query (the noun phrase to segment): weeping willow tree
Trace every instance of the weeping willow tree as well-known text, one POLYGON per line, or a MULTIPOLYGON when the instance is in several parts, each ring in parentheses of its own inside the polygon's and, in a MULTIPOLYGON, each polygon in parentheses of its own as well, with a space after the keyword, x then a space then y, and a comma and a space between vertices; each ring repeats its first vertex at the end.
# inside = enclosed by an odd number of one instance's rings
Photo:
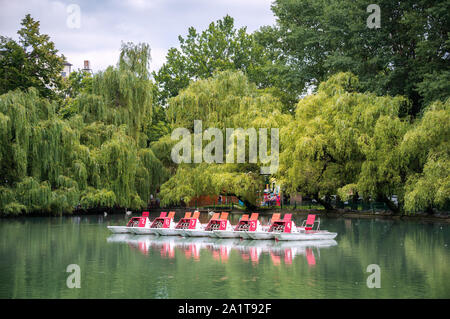
POLYGON ((77 182, 70 177, 72 162, 75 158, 72 146, 78 142, 78 135, 67 122, 59 119, 55 111, 57 106, 38 96, 37 91, 32 88, 25 92, 13 91, 0 96, 0 119, 1 117, 0 139, 1 159, 0 157, 2 194, 0 202, 0 209, 6 213, 16 214, 21 212, 38 210, 59 212, 72 209, 79 200, 79 190, 77 182))
POLYGON ((141 133, 143 124, 143 120, 151 120, 151 116, 153 108, 152 103, 152 83, 146 78, 136 75, 135 71, 128 69, 120 64, 119 68, 108 67, 105 71, 101 72, 94 77, 92 83, 92 93, 82 93, 74 102, 83 118, 84 123, 100 122, 116 126, 127 125, 127 133, 137 140, 140 145, 146 145, 146 137, 141 133))
MULTIPOLYGON (((197 196, 204 195, 234 195, 241 199, 248 208, 254 207, 257 203, 258 191, 264 188, 264 176, 260 174, 262 163, 259 158, 250 162, 249 147, 251 142, 249 136, 245 130, 253 127, 257 133, 260 129, 278 128, 289 121, 290 116, 282 113, 282 105, 278 99, 257 89, 242 72, 230 71, 218 72, 210 78, 193 82, 177 96, 170 99, 167 114, 173 129, 184 128, 193 134, 194 128, 194 121, 202 121, 202 127, 206 134, 208 128, 215 128, 220 129, 223 135, 202 139, 202 150, 218 142, 213 148, 212 154, 216 154, 220 150, 225 156, 206 163, 194 164, 193 161, 189 164, 171 166, 174 174, 161 188, 162 204, 177 203, 182 199, 186 202, 197 196), (244 142, 245 148, 237 149, 237 142, 233 146, 233 157, 232 161, 226 161, 227 153, 225 138, 227 128, 243 129, 234 133, 235 142, 240 136, 244 142), (237 163, 237 158, 242 155, 243 163, 237 163)), ((174 142, 168 135, 151 145, 159 150, 158 157, 166 162, 170 162, 170 149, 174 142)), ((194 138, 192 138, 192 159, 195 157, 194 138)), ((267 145, 271 145, 271 140, 269 136, 267 145)))
POLYGON ((268 128, 273 127, 278 127, 280 121, 285 121, 288 117, 281 113, 281 102, 276 98, 269 94, 257 89, 255 84, 249 81, 247 77, 240 71, 224 71, 215 74, 210 78, 193 82, 177 96, 169 100, 169 106, 167 112, 167 117, 174 127, 184 127, 192 130, 194 125, 194 120, 202 120, 204 127, 216 127, 220 129, 231 128, 264 127, 268 128))
POLYGON ((151 121, 153 112, 152 97, 153 84, 148 77, 148 61, 151 53, 147 44, 134 45, 129 43, 123 45, 120 60, 117 67, 110 67, 92 77, 92 88, 83 91, 71 101, 76 110, 68 116, 59 114, 60 107, 55 103, 39 97, 37 91, 32 88, 27 91, 12 91, 0 96, 0 168, 1 172, 0 189, 0 212, 7 214, 38 212, 49 212, 56 213, 71 212, 77 208, 115 207, 142 208, 148 203, 151 195, 167 176, 167 171, 148 145, 148 138, 144 132, 148 129, 146 121, 151 121))
POLYGON ((408 175, 405 187, 405 210, 408 212, 415 212, 421 210, 431 213, 433 208, 445 210, 450 208, 450 99, 447 99, 445 103, 439 101, 435 102, 425 109, 425 113, 422 117, 404 137, 400 146, 401 155, 406 161, 408 169, 408 175))
POLYGON ((403 97, 379 97, 369 93, 364 94, 355 92, 358 85, 358 78, 349 73, 339 73, 320 85, 317 93, 301 100, 297 106, 295 120, 282 130, 282 151, 279 176, 289 193, 299 193, 305 196, 311 196, 328 209, 334 209, 324 198, 338 193, 343 197, 354 196, 358 199, 358 194, 368 197, 385 199, 389 192, 395 191, 399 183, 399 164, 393 163, 395 156, 391 151, 404 134, 407 123, 398 117, 399 111, 409 102, 403 97))
POLYGON ((432 207, 440 209, 448 209, 450 195, 449 164, 450 117, 449 100, 445 103, 438 101, 431 105, 420 119, 413 123, 409 119, 400 116, 410 103, 405 97, 377 96, 370 93, 357 93, 358 78, 350 73, 338 73, 320 85, 317 93, 300 101, 297 107, 295 120, 282 130, 282 149, 280 169, 277 174, 289 193, 300 193, 314 198, 327 209, 334 209, 326 198, 336 194, 343 200, 357 200, 361 195, 364 199, 385 203, 390 210, 396 213, 423 211, 431 211, 432 207), (397 195, 398 202, 392 201, 392 195, 397 195))

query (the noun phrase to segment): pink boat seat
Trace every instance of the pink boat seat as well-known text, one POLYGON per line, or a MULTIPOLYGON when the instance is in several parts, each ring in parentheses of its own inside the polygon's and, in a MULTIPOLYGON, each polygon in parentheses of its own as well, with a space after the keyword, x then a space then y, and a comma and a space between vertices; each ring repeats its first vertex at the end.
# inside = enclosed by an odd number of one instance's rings
POLYGON ((305 230, 312 230, 313 228, 313 226, 315 222, 316 215, 310 214, 309 214, 306 221, 305 226, 305 230))

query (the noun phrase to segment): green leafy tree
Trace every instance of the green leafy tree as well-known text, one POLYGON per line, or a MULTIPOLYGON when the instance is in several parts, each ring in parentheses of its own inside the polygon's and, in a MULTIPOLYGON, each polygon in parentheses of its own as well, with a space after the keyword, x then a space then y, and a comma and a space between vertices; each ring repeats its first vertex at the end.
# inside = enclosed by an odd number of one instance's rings
POLYGON ((92 74, 84 70, 72 71, 69 76, 65 82, 66 87, 64 92, 66 97, 73 98, 77 97, 81 93, 87 93, 91 92, 92 88, 92 74))
MULTIPOLYGON (((138 209, 145 207, 158 186, 166 180, 166 169, 148 146, 147 130, 152 130, 144 125, 147 119, 152 123, 153 106, 152 99, 153 92, 151 80, 141 75, 146 66, 139 66, 135 63, 146 63, 140 62, 120 64, 115 68, 111 67, 93 76, 85 86, 75 74, 74 82, 83 84, 71 99, 73 108, 70 112, 64 113, 65 108, 60 108, 60 101, 52 101, 41 96, 36 88, 30 88, 24 91, 14 90, 0 96, 0 213, 12 214, 36 212, 69 213, 78 208, 93 209, 104 207, 120 207, 138 209)), ((136 52, 129 44, 126 51, 121 54, 123 61, 128 61, 127 56, 140 56, 140 47, 136 45, 136 52)))
POLYGON ((234 70, 241 70, 248 76, 249 80, 257 84, 258 88, 265 88, 283 97, 281 86, 277 89, 271 88, 276 84, 268 71, 271 62, 264 48, 256 42, 253 35, 247 33, 245 27, 238 29, 234 28, 234 19, 227 15, 222 19, 211 23, 206 30, 199 32, 193 27, 189 28, 186 38, 179 36, 180 48, 171 48, 167 54, 165 63, 158 72, 152 72, 158 88, 158 99, 161 105, 165 105, 170 97, 176 97, 182 88, 186 88, 191 80, 204 79, 212 76, 215 71, 234 70))
MULTIPOLYGON (((203 129, 213 127, 221 130, 225 139, 225 128, 256 128, 278 128, 290 119, 290 115, 282 114, 282 105, 278 99, 263 91, 258 90, 241 71, 224 71, 216 73, 210 78, 193 82, 177 96, 170 99, 167 113, 173 129, 180 127, 186 128, 193 132, 194 120, 202 120, 203 129)), ((234 195, 241 199, 248 208, 254 207, 257 203, 258 191, 264 188, 264 175, 260 174, 261 160, 251 164, 248 157, 249 143, 249 138, 243 135, 246 146, 245 163, 235 164, 238 152, 235 142, 234 163, 226 163, 225 157, 221 160, 225 163, 209 163, 193 164, 174 165, 170 158, 171 146, 175 145, 168 136, 153 144, 152 147, 161 150, 158 154, 165 163, 169 163, 174 173, 168 181, 162 185, 161 192, 162 204, 178 203, 182 197, 186 202, 198 195, 234 195)), ((226 142, 222 146, 224 156, 226 153, 226 142)), ((203 141, 204 146, 209 143, 203 141)))
POLYGON ((286 0, 277 0, 272 4, 272 9, 277 18, 277 24, 273 27, 262 28, 258 37, 261 43, 268 47, 276 59, 282 62, 290 69, 289 80, 293 85, 305 90, 312 84, 318 84, 337 72, 349 71, 358 76, 360 82, 358 90, 374 92, 378 95, 404 95, 412 101, 410 108, 400 115, 416 115, 427 104, 438 98, 444 100, 449 96, 448 75, 450 68, 449 41, 450 19, 447 1, 412 0, 396 2, 386 0, 379 1, 381 24, 381 28, 368 28, 367 19, 371 13, 367 13, 368 2, 360 0, 331 1, 303 0, 296 1, 286 0))
POLYGON ((22 27, 18 32, 19 36, 18 43, 9 38, 1 37, 0 42, 0 94, 19 88, 23 90, 32 87, 36 88, 41 96, 53 99, 57 98, 63 88, 62 78, 60 74, 63 69, 64 56, 59 56, 54 44, 46 34, 40 34, 40 23, 27 14, 21 23, 22 27))
POLYGON ((337 194, 347 198, 349 194, 358 196, 357 191, 365 197, 389 202, 389 198, 401 185, 399 165, 396 161, 398 153, 391 151, 399 144, 408 124, 398 118, 399 111, 409 102, 403 97, 379 97, 373 94, 366 94, 355 92, 359 84, 357 77, 349 73, 339 73, 320 85, 317 93, 302 99, 297 106, 295 119, 283 128, 281 132, 282 150, 279 177, 289 193, 297 193, 314 198, 327 209, 334 209, 324 198, 337 194))
POLYGON ((422 118, 415 123, 412 129, 406 133, 400 145, 401 154, 407 163, 408 173, 407 180, 405 184, 405 208, 406 212, 426 211, 430 213, 435 209, 448 210, 450 200, 450 98, 445 103, 438 101, 430 105, 426 110, 422 118))
POLYGON ((132 72, 138 77, 142 79, 149 79, 150 74, 149 71, 149 66, 151 59, 151 51, 150 47, 147 43, 143 43, 135 44, 131 42, 126 43, 122 43, 120 56, 118 64, 118 68, 121 70, 127 70, 132 72))

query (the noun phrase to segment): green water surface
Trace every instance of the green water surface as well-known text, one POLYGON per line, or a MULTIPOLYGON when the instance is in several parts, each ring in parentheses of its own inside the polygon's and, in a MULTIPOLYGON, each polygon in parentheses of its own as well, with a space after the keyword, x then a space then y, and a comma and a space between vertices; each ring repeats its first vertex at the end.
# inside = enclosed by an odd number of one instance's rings
MULTIPOLYGON (((106 225, 125 225, 129 218, 124 215, 103 216, 43 217, 0 220, 0 298, 450 298, 449 244, 450 228, 448 224, 370 219, 321 219, 321 228, 339 233, 335 240, 318 242, 295 242, 255 241, 235 239, 224 240, 204 238, 192 239, 177 237, 114 235, 109 232, 106 225), (67 278, 72 274, 65 271, 71 263, 80 266, 80 288, 67 288, 67 278), (372 274, 366 271, 371 263, 379 266, 381 288, 368 288, 366 279, 372 274)), ((235 223, 240 215, 230 215, 230 219, 235 223)), ((208 218, 208 214, 202 214, 201 218, 204 223, 208 218)), ((259 218, 264 222, 268 221, 268 216, 259 218)), ((303 218, 294 218, 299 225, 303 218)))

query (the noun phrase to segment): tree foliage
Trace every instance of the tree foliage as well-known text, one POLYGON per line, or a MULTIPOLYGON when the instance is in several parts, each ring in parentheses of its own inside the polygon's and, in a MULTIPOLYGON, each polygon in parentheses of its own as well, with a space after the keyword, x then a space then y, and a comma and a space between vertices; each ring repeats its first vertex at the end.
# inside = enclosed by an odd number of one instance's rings
MULTIPOLYGON (((298 192, 321 201, 322 197, 337 194, 339 189, 348 185, 357 183, 361 179, 361 185, 354 187, 353 194, 358 190, 368 196, 377 196, 379 191, 382 195, 384 190, 377 187, 362 186, 366 178, 359 178, 361 172, 369 164, 368 155, 374 155, 370 158, 376 161, 374 168, 381 171, 376 173, 385 177, 386 172, 381 169, 381 163, 389 168, 389 163, 383 163, 385 154, 377 154, 377 150, 371 149, 377 147, 378 138, 382 141, 387 139, 390 147, 398 131, 402 132, 402 127, 406 125, 398 117, 399 110, 408 102, 403 97, 378 97, 373 94, 363 94, 354 91, 359 84, 357 77, 349 73, 341 73, 331 77, 328 81, 321 84, 317 93, 301 100, 297 106, 295 119, 282 129, 282 145, 281 164, 279 174, 289 192, 298 192), (386 134, 380 137, 376 134, 386 134)), ((370 180, 379 182, 373 175, 370 180)))
POLYGON ((405 135, 400 146, 401 154, 406 161, 408 169, 408 174, 405 186, 405 210, 412 212, 421 210, 431 211, 433 207, 438 209, 442 209, 449 206, 450 200, 450 134, 450 98, 444 103, 437 101, 430 105, 426 110, 423 116, 405 135))
MULTIPOLYGON (((278 99, 256 88, 242 72, 232 71, 217 72, 212 78, 193 82, 176 97, 170 99, 167 114, 174 128, 181 127, 186 128, 193 132, 194 126, 194 120, 202 120, 203 129, 215 127, 222 131, 225 139, 226 128, 267 128, 278 127, 287 121, 291 116, 282 113, 282 105, 278 99)), ((166 204, 177 202, 182 198, 186 201, 196 196, 220 194, 227 195, 236 195, 250 207, 256 205, 259 190, 264 187, 264 178, 260 173, 261 162, 253 163, 248 163, 248 155, 245 164, 224 163, 217 163, 187 164, 175 169, 176 173, 162 186, 161 191, 162 202, 166 204)), ((226 143, 223 141, 223 154, 226 154, 226 143)), ((249 140, 245 135, 247 153, 249 140)), ((166 159, 170 153, 170 149, 166 148, 166 155, 166 159)), ((166 143, 170 143, 169 138, 165 138, 166 143)), ((208 144, 204 140, 203 145, 208 144)))
POLYGON ((265 88, 274 95, 280 98, 286 107, 291 107, 298 96, 286 89, 285 82, 281 83, 278 78, 270 74, 274 70, 271 66, 272 62, 266 52, 265 48, 258 43, 253 34, 248 34, 245 27, 238 29, 234 28, 234 19, 227 15, 222 19, 211 23, 206 30, 199 32, 193 27, 189 28, 186 38, 179 36, 180 48, 170 48, 167 54, 166 62, 158 71, 152 74, 158 87, 158 100, 160 104, 165 105, 169 98, 177 96, 180 91, 188 86, 191 81, 211 77, 215 71, 239 70, 245 73, 250 81, 254 82, 259 88, 265 88))
MULTIPOLYGON (((151 76, 149 72, 150 48, 148 44, 122 43, 119 63, 93 75, 74 71, 64 83, 59 80, 63 61, 48 36, 39 34, 39 24, 28 15, 23 20, 19 43, 2 36, 0 53, 0 214, 14 214, 44 212, 69 213, 75 209, 122 208, 142 209, 159 189, 163 206, 187 202, 200 195, 236 195, 249 208, 255 207, 267 179, 261 168, 266 165, 260 156, 251 161, 249 151, 254 128, 258 143, 261 129, 280 129, 280 167, 272 176, 288 194, 300 193, 314 198, 327 208, 333 209, 328 199, 335 195, 344 200, 362 198, 367 201, 383 201, 394 212, 447 210, 450 204, 450 125, 448 30, 448 11, 442 3, 420 1, 413 5, 409 0, 398 3, 381 1, 381 29, 368 29, 366 23, 366 4, 361 1, 291 1, 277 0, 272 7, 278 19, 276 27, 265 27, 249 35, 245 28, 235 29, 233 19, 228 16, 216 22, 200 33, 191 27, 186 38, 179 37, 180 49, 170 48, 165 65, 151 76), (190 133, 191 161, 197 152, 208 150, 216 156, 226 155, 219 160, 177 164, 172 160, 172 151, 178 141, 171 138, 172 131, 181 128, 190 133), (202 150, 195 150, 193 142, 194 120, 202 123, 202 150), (227 161, 226 128, 233 128, 233 161, 227 161), (310 85, 317 85, 315 93, 299 98, 310 85), (223 135, 208 135, 208 128, 218 128, 223 135), (237 147, 236 140, 241 140, 244 150, 237 147), (397 194, 398 202, 391 200, 397 194)), ((267 146, 270 154, 273 135, 269 134, 267 146)))
POLYGON ((40 95, 47 98, 55 99, 60 95, 63 88, 63 82, 60 74, 63 69, 64 56, 59 56, 54 44, 46 34, 40 34, 40 22, 34 20, 28 13, 21 22, 22 28, 18 31, 19 39, 18 43, 12 39, 0 36, 0 94, 6 93, 11 90, 18 89, 26 89, 32 87, 36 88, 40 95))
POLYGON ((366 200, 385 202, 392 211, 398 212, 404 209, 408 212, 444 207, 449 201, 448 165, 449 115, 448 103, 436 102, 428 108, 422 118, 412 124, 407 120, 399 116, 409 102, 403 97, 378 96, 356 92, 358 78, 349 73, 339 73, 320 85, 317 93, 300 101, 297 107, 295 120, 285 126, 282 132, 282 150, 279 176, 289 193, 300 193, 314 198, 327 208, 333 208, 325 199, 337 194, 344 200, 354 197, 362 196, 366 200), (398 204, 391 201, 391 195, 397 195, 399 200, 398 204))
MULTIPOLYGON (((95 75, 89 84, 77 91, 73 91, 71 99, 71 112, 62 112, 65 108, 60 108, 58 104, 40 96, 36 88, 31 88, 26 91, 12 91, 0 96, 0 159, 2 196, 0 196, 0 211, 9 214, 40 211, 57 213, 70 212, 76 208, 119 207, 140 208, 145 206, 156 189, 166 177, 166 171, 151 149, 147 147, 147 137, 145 133, 144 119, 152 119, 152 82, 141 75, 145 66, 138 67, 137 63, 144 63, 140 59, 138 62, 119 64, 117 68, 110 67, 106 70, 95 75)), ((139 56, 143 47, 149 52, 147 46, 136 46, 136 53, 130 43, 121 55, 121 61, 128 61, 127 56, 139 56)))
POLYGON ((366 23, 371 12, 367 13, 368 2, 360 0, 332 1, 303 0, 299 1, 277 0, 271 5, 277 20, 276 26, 262 28, 257 38, 270 48, 272 53, 290 69, 290 78, 300 89, 311 83, 318 84, 337 72, 349 71, 360 77, 360 91, 370 91, 380 95, 402 95, 408 97, 412 103, 406 114, 415 115, 428 103, 438 98, 444 100, 449 96, 448 75, 450 68, 449 41, 450 19, 447 1, 443 1, 413 0, 394 2, 387 0, 379 1, 381 28, 369 28, 366 23))

